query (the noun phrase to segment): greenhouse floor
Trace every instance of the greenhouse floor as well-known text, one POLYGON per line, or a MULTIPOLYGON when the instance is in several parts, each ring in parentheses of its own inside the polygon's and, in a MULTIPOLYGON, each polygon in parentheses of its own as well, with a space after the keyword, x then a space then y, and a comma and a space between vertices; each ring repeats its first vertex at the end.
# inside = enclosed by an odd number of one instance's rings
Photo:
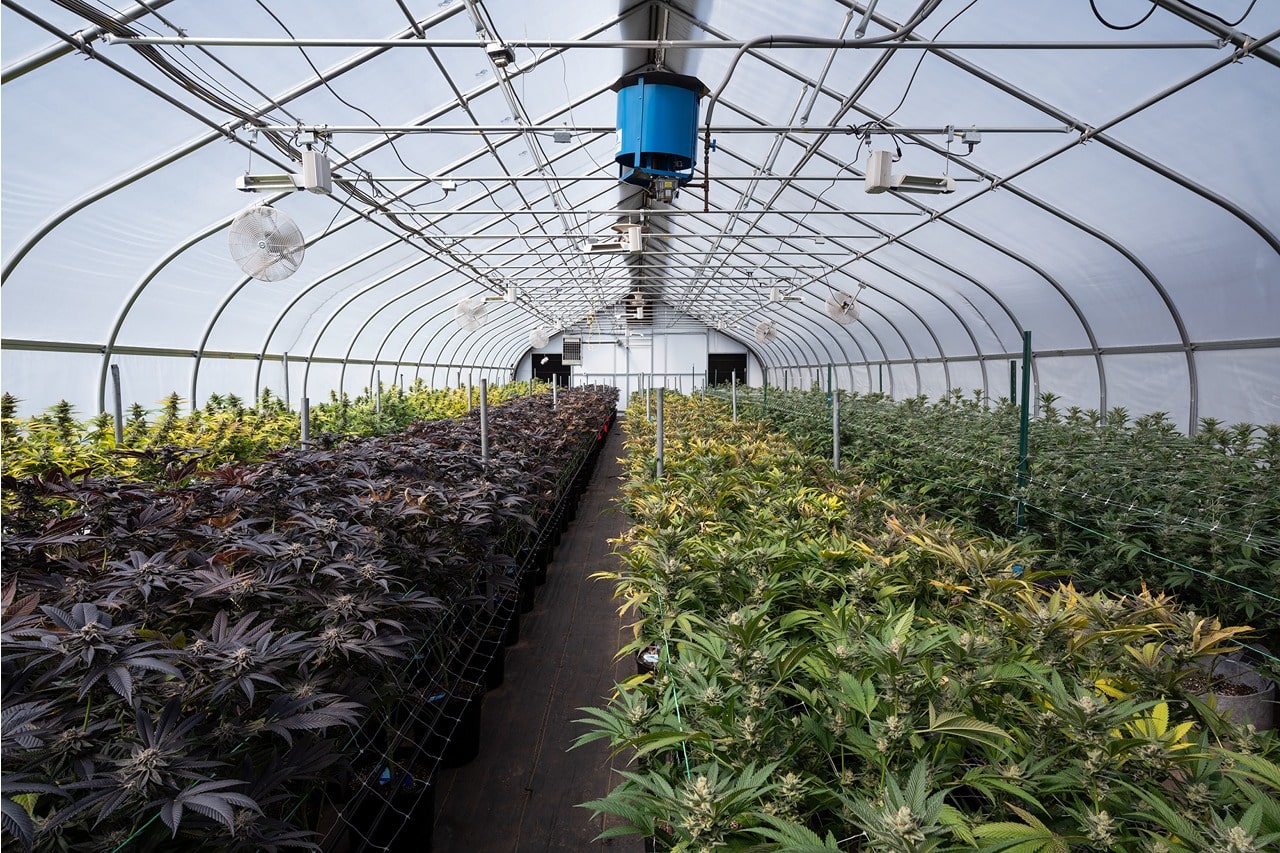
POLYGON ((438 782, 433 850, 445 853, 508 853, 512 851, 643 851, 639 837, 594 841, 606 824, 576 804, 603 796, 619 780, 615 771, 626 759, 611 759, 607 745, 600 742, 566 751, 586 727, 572 722, 584 716, 578 708, 600 704, 618 680, 634 673, 634 662, 613 660, 616 650, 630 639, 611 599, 612 584, 588 579, 590 573, 611 567, 616 560, 608 540, 625 530, 625 519, 613 502, 621 482, 622 420, 608 436, 591 482, 582 496, 575 519, 565 532, 532 611, 522 614, 519 642, 507 649, 504 682, 486 695, 482 713, 481 755, 463 767, 443 771, 438 782))

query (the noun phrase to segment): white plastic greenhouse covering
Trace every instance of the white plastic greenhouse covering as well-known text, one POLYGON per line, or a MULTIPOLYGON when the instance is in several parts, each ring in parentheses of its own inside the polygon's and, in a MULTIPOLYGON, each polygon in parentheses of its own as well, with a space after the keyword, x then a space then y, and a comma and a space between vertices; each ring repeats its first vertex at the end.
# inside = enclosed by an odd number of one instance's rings
POLYGON ((709 355, 744 354, 748 382, 806 387, 831 375, 841 388, 935 398, 953 389, 994 399, 1010 394, 1010 369, 1031 334, 1034 391, 1089 410, 1164 411, 1184 431, 1202 420, 1280 422, 1280 4, 1271 0, 634 0, 218 0, 3 0, 3 386, 29 415, 65 398, 84 416, 111 409, 113 365, 118 366, 124 400, 151 406, 174 390, 194 407, 213 393, 321 398, 386 383, 448 384, 527 377, 543 354, 561 354, 566 336, 583 344, 573 381, 694 389, 709 380, 709 355), (655 69, 700 79, 696 174, 673 197, 619 181, 616 81, 655 69), (250 278, 230 255, 228 228, 242 209, 265 202, 297 223, 306 246, 300 269, 278 282, 250 278), (866 192, 871 151, 891 151, 892 174, 955 179, 954 193, 866 192), (625 222, 641 225, 640 253, 586 250, 625 222), (304 157, 332 168, 331 192, 296 191, 304 157), (833 291, 857 297, 857 322, 837 324, 823 307, 833 291), (489 297, 475 323, 457 316, 460 299, 489 297))

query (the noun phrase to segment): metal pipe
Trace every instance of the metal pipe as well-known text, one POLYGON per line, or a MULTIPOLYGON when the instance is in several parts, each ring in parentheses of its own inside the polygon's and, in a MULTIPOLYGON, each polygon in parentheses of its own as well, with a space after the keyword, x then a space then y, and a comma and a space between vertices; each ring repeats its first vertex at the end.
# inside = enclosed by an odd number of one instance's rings
POLYGON ((658 387, 656 395, 656 439, 655 462, 655 479, 661 480, 663 473, 664 451, 664 395, 665 387, 658 387))
MULTIPOLYGON (((289 355, 287 351, 282 354, 284 401, 286 409, 290 409, 290 393, 289 370, 289 355)), ((193 409, 197 405, 193 395, 191 402, 193 409)))
POLYGON ((114 417, 114 435, 116 448, 122 448, 124 444, 123 431, 123 407, 119 364, 111 364, 110 368, 113 387, 114 417))
MULTIPOLYGON (((443 134, 474 135, 482 133, 496 133, 514 136, 532 134, 550 135, 557 132, 606 135, 613 135, 617 129, 614 125, 485 125, 481 124, 465 125, 321 125, 267 125, 254 128, 261 131, 296 132, 311 132, 319 134, 443 134)), ((973 130, 983 134, 1018 133, 1070 133, 1074 128, 1063 125, 1013 126, 919 126, 873 126, 856 128, 857 132, 883 135, 898 134, 934 135, 943 136, 958 130, 968 131, 973 130)), ((854 125, 811 126, 793 123, 780 125, 755 124, 714 126, 711 131, 718 134, 753 134, 800 133, 852 135, 855 131, 854 125)), ((350 182, 367 181, 365 177, 335 176, 333 180, 350 182)), ((716 180, 758 180, 768 176, 731 177, 725 176, 716 180)), ((546 180, 547 176, 525 175, 518 178, 524 180, 546 180)), ((580 178, 617 181, 615 176, 598 176, 580 178)), ((484 179, 472 176, 459 176, 458 182, 484 179)), ((513 180, 511 176, 497 176, 490 180, 513 180)), ((422 181, 424 176, 418 175, 413 180, 422 181)), ((389 180, 378 175, 377 181, 389 180)), ((864 180, 860 175, 849 179, 864 180)), ((441 176, 432 176, 432 180, 439 180, 441 176)))
POLYGON ((481 456, 482 462, 487 464, 490 458, 489 449, 489 432, 487 386, 487 379, 482 377, 479 381, 479 389, 480 393, 479 406, 481 456))
POLYGON ((1026 330, 1023 334, 1023 344, 1020 421, 1019 434, 1019 450, 1017 472, 1017 494, 1015 530, 1020 533, 1025 529, 1025 504, 1024 495, 1028 477, 1030 392, 1031 364, 1032 353, 1031 346, 1031 330, 1026 330))
MULTIPOLYGON (((83 50, 93 41, 101 37, 107 31, 99 26, 91 26, 68 35, 69 41, 75 42, 78 47, 68 44, 57 44, 46 47, 5 67, 0 75, 0 82, 7 83, 75 50, 83 50)), ((140 3, 116 15, 113 20, 117 23, 128 23, 169 4, 174 0, 150 0, 146 3, 140 3)))
POLYGON ((305 446, 310 442, 310 420, 309 397, 301 397, 300 410, 300 437, 301 443, 305 446))
POLYGON ((831 395, 832 437, 832 459, 833 469, 839 470, 840 466, 841 443, 840 442, 840 400, 838 391, 834 391, 831 395))
POLYGON ((737 384, 736 369, 732 371, 731 380, 731 396, 732 418, 733 423, 737 424, 738 418, 737 391, 737 384))
MULTIPOLYGON (((655 40, 643 39, 585 40, 563 39, 509 39, 504 42, 509 48, 548 49, 582 49, 753 50, 812 49, 816 47, 839 49, 873 48, 880 50, 1149 50, 1221 49, 1221 42, 1215 39, 1182 39, 1107 41, 1074 40, 1009 41, 977 40, 891 42, 871 39, 836 39, 789 35, 776 35, 744 40, 705 40, 699 39, 655 40)), ((192 36, 107 36, 106 44, 126 46, 146 45, 267 47, 437 48, 485 48, 489 42, 477 39, 303 38, 192 36)), ((899 39, 903 33, 892 33, 878 38, 899 39)))

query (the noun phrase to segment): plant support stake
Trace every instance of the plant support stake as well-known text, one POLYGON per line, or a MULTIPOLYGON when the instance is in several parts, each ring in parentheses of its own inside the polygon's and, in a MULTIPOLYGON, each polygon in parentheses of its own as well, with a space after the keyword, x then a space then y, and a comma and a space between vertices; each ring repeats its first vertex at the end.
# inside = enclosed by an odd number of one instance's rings
POLYGON ((1016 517, 1015 528, 1018 533, 1022 532, 1025 526, 1025 501, 1024 497, 1028 470, 1029 435, 1031 338, 1031 330, 1026 330, 1023 334, 1023 344, 1019 449, 1017 485, 1016 517))
POLYGON ((123 447, 123 408, 119 365, 111 364, 110 368, 113 386, 114 418, 114 426, 115 446, 119 448, 123 447))
POLYGON ((381 415, 382 402, 382 383, 380 371, 376 371, 375 375, 376 379, 375 402, 375 414, 379 416, 381 415))
POLYGON ((656 392, 656 440, 655 463, 655 478, 660 480, 663 473, 664 444, 663 439, 663 411, 664 387, 659 387, 656 392))
POLYGON ((731 373, 731 395, 732 421, 736 424, 738 419, 737 400, 737 388, 736 369, 731 373))
MULTIPOLYGON (((282 353, 283 374, 284 401, 286 410, 290 409, 289 361, 287 352, 282 353)), ((195 406, 195 400, 192 400, 192 405, 195 406)))
POLYGON ((552 411, 558 411, 558 377, 553 375, 552 390, 552 411))
POLYGON ((304 396, 300 401, 300 437, 301 443, 305 446, 309 443, 310 437, 310 424, 309 397, 304 396))
POLYGON ((832 436, 832 462, 834 470, 839 470, 840 466, 840 403, 838 390, 833 390, 831 394, 832 436))
POLYGON ((487 464, 489 460, 489 434, 487 388, 487 379, 481 378, 479 382, 479 408, 480 430, 481 456, 482 462, 487 464))

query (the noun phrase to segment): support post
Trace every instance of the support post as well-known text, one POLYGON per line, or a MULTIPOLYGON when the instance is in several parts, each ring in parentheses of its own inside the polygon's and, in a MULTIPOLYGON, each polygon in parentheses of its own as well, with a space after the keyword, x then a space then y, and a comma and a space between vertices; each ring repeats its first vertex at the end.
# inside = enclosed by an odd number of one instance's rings
POLYGON ((1024 497, 1027 478, 1029 458, 1030 373, 1031 361, 1031 330, 1023 332, 1023 345, 1019 445, 1018 474, 1017 478, 1018 492, 1016 507, 1016 531, 1020 533, 1025 529, 1025 502, 1024 497))
POLYGON ((829 362, 828 364, 827 377, 827 390, 829 398, 834 394, 833 381, 833 364, 829 362))
POLYGON ((552 411, 558 411, 558 377, 553 375, 552 394, 552 411))
POLYGON ((472 410, 472 377, 470 373, 468 373, 466 386, 467 400, 467 411, 469 414, 472 410))
POLYGON ((762 384, 761 407, 761 419, 764 420, 767 416, 767 401, 768 379, 768 371, 767 366, 762 366, 762 373, 763 379, 762 384))
POLYGON ((655 478, 660 480, 663 473, 664 451, 664 409, 663 404, 665 387, 659 387, 656 393, 656 438, 655 461, 655 478))
POLYGON ((310 442, 310 424, 309 397, 302 397, 300 403, 300 437, 301 443, 305 446, 310 442))
POLYGON ((123 407, 121 387, 120 370, 118 364, 110 364, 113 387, 114 425, 115 447, 122 448, 124 443, 123 432, 123 407))
POLYGON ((731 374, 731 399, 732 417, 733 423, 737 423, 738 418, 737 391, 736 368, 731 374))
POLYGON ((376 371, 375 374, 376 385, 375 394, 375 414, 379 416, 381 415, 382 402, 382 384, 380 371, 376 371))
POLYGON ((1016 360, 1010 360, 1009 364, 1010 368, 1010 390, 1009 397, 1011 405, 1017 405, 1018 398, 1017 393, 1017 364, 1016 360))
POLYGON ((840 400, 838 391, 832 391, 831 396, 832 438, 832 461, 834 470, 839 470, 840 466, 840 455, 841 451, 840 440, 840 400))
POLYGON ((479 384, 479 408, 480 430, 481 456, 482 462, 486 464, 489 462, 489 434, 487 388, 487 379, 481 378, 479 384))
MULTIPOLYGON (((290 395, 289 372, 289 363, 288 352, 282 353, 283 373, 283 386, 285 406, 286 410, 290 409, 290 395)), ((196 405, 194 400, 191 401, 192 406, 196 405)))
POLYGON ((653 418, 651 404, 651 390, 648 384, 645 388, 646 418, 647 421, 652 421, 653 418))
POLYGON ((883 393, 884 389, 884 376, 883 378, 884 364, 878 365, 879 379, 879 393, 883 393))

